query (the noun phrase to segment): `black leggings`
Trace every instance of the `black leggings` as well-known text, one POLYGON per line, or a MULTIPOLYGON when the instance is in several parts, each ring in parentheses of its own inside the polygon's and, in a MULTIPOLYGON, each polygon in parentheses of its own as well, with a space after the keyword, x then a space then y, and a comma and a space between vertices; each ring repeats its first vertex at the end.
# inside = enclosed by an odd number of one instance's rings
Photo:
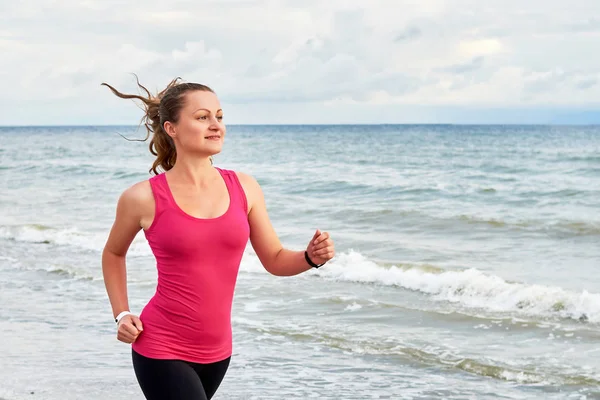
POLYGON ((135 374, 144 396, 149 400, 204 400, 211 399, 217 390, 223 379, 230 363, 230 357, 218 362, 207 364, 200 364, 178 360, 165 360, 148 358, 132 350, 132 358, 135 374))

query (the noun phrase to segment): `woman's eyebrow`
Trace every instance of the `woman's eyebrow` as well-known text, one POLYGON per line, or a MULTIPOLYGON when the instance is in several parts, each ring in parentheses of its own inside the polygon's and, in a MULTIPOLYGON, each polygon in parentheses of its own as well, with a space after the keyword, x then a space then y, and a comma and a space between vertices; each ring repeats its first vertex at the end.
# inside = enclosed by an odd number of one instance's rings
MULTIPOLYGON (((205 108, 200 108, 196 110, 195 109, 194 113, 198 111, 203 110, 209 112, 211 111, 205 108)), ((217 113, 223 110, 221 109, 220 109, 216 111, 217 113)))

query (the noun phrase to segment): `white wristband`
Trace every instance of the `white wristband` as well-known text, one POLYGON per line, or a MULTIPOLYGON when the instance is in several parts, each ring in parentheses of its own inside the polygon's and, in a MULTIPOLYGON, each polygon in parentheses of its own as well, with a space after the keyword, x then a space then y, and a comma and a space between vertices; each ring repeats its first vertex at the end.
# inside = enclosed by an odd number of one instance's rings
POLYGON ((129 311, 124 311, 120 313, 119 313, 115 319, 115 322, 118 324, 123 317, 127 315, 132 315, 134 314, 129 311))

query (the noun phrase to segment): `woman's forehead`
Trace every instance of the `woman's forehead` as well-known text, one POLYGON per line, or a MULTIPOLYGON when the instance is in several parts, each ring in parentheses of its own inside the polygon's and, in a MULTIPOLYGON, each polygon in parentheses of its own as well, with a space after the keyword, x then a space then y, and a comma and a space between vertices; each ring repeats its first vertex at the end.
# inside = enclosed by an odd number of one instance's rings
POLYGON ((214 93, 205 91, 194 91, 186 94, 186 106, 184 106, 192 111, 200 109, 206 109, 215 112, 221 108, 220 103, 218 97, 214 93))

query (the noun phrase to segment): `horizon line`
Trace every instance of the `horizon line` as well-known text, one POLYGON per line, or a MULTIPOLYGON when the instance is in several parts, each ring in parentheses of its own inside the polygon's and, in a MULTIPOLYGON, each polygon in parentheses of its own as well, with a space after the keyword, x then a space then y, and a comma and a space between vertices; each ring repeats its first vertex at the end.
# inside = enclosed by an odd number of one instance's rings
MULTIPOLYGON (((580 122, 558 123, 548 122, 544 123, 524 122, 489 122, 471 123, 467 122, 461 123, 428 122, 408 123, 315 123, 310 124, 302 123, 244 123, 226 124, 226 126, 270 126, 274 127, 281 126, 600 126, 600 122, 580 122)), ((14 124, 4 125, 0 124, 0 128, 44 128, 69 127, 143 127, 143 124, 49 124, 32 124, 26 125, 14 124)))

